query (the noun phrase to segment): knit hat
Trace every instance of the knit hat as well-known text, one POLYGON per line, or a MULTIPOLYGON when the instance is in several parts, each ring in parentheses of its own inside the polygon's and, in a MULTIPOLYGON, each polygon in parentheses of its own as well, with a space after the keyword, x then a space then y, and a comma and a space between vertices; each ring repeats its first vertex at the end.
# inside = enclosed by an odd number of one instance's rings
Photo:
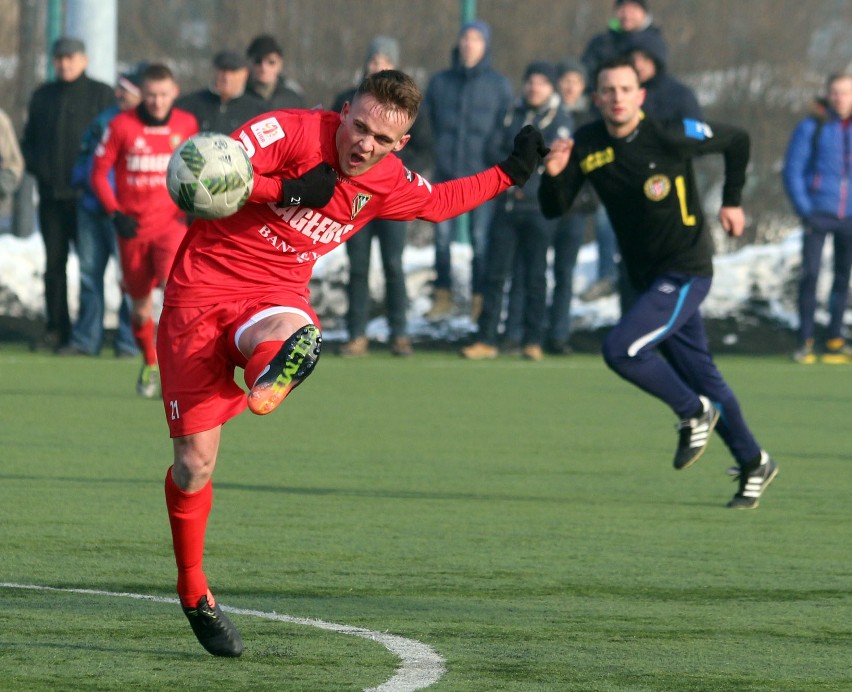
POLYGON ((283 57, 283 51, 280 45, 272 35, 266 34, 262 34, 255 37, 248 46, 246 53, 247 57, 253 59, 263 58, 268 55, 273 53, 283 57))
POLYGON ((557 76, 555 67, 551 63, 544 61, 536 61, 529 64, 524 71, 523 80, 525 81, 532 75, 536 74, 544 76, 554 87, 556 86, 557 76))
POLYGON ((117 80, 117 85, 121 88, 137 97, 141 94, 141 85, 143 73, 148 66, 147 62, 140 62, 127 71, 120 73, 117 80))
POLYGON ((235 51, 227 50, 222 50, 215 55, 212 62, 214 68, 223 71, 236 71, 248 67, 245 58, 235 51))
POLYGON ((80 53, 85 54, 86 51, 84 42, 78 38, 70 37, 60 37, 53 43, 52 50, 52 57, 59 57, 68 56, 80 53))
POLYGON ((395 66, 399 66, 400 54, 400 49, 399 42, 395 38, 388 36, 381 35, 373 38, 369 44, 365 58, 365 62, 369 62, 375 55, 382 55, 391 63, 395 66))
POLYGON ((618 7, 627 3, 628 2, 632 2, 640 6, 647 12, 648 10, 648 5, 647 0, 615 0, 614 6, 618 7))
POLYGON ((479 32, 483 37, 486 44, 490 44, 491 30, 489 24, 482 20, 476 19, 478 20, 469 21, 462 25, 459 33, 459 37, 469 30, 473 29, 479 32))
POLYGON ((564 59, 556 65, 556 69, 557 79, 568 73, 576 73, 580 75, 585 82, 588 82, 588 72, 586 67, 579 58, 569 57, 564 59))

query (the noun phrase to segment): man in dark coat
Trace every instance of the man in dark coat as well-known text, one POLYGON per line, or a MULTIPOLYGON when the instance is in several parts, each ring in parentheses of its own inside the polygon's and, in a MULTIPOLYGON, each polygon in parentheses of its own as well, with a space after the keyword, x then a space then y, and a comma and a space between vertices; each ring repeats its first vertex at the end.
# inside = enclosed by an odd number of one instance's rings
POLYGON ((39 221, 46 254, 45 274, 46 330, 41 340, 34 343, 34 348, 43 347, 56 350, 67 344, 72 330, 68 305, 66 267, 70 243, 76 239, 76 200, 79 193, 71 186, 71 171, 80 146, 82 135, 91 121, 114 101, 113 87, 90 78, 85 73, 88 62, 83 41, 70 37, 61 37, 52 46, 52 57, 56 80, 40 86, 31 97, 21 147, 27 171, 35 177, 39 192, 39 221))
MULTIPOLYGON (((488 142, 502 132, 502 119, 511 106, 512 94, 510 82, 491 67, 490 41, 491 31, 488 24, 478 19, 462 26, 453 54, 452 67, 432 75, 424 100, 424 109, 429 119, 435 143, 435 183, 472 174, 494 163, 487 160, 488 142)), ((456 235, 459 218, 437 223, 435 232, 436 274, 433 305, 427 316, 431 318, 446 317, 453 309, 450 246, 456 235)), ((476 319, 481 305, 488 230, 493 212, 493 202, 488 202, 469 213, 471 243, 473 247, 471 318, 476 319)))
POLYGON ((213 80, 209 87, 196 91, 178 99, 174 106, 192 113, 196 117, 201 132, 216 132, 229 134, 247 121, 268 110, 266 103, 256 95, 245 91, 248 78, 248 61, 241 55, 231 50, 222 50, 214 56, 212 64, 213 68, 213 80))
POLYGON ((299 108, 305 108, 305 103, 301 87, 297 82, 286 78, 283 72, 284 62, 283 49, 272 35, 263 34, 255 37, 248 46, 246 54, 250 64, 250 71, 247 90, 265 102, 268 110, 299 108))

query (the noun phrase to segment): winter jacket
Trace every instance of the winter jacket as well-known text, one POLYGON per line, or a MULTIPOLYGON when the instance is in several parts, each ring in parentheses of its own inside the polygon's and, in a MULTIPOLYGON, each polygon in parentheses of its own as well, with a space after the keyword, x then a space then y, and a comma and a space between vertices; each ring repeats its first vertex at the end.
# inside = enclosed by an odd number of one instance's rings
MULTIPOLYGON (((573 133, 574 125, 572 117, 563 104, 558 94, 554 93, 547 103, 536 109, 532 108, 519 98, 504 118, 503 126, 490 157, 498 161, 504 159, 511 153, 515 136, 522 127, 530 123, 541 131, 547 145, 557 139, 570 137, 573 133)), ((538 194, 543 166, 539 166, 522 188, 512 187, 501 197, 501 202, 505 203, 506 209, 516 212, 539 212, 538 194)))
POLYGON ((509 80, 491 68, 490 48, 479 63, 470 69, 461 66, 457 49, 453 51, 453 67, 434 74, 428 85, 424 101, 425 113, 429 118, 435 145, 435 183, 477 173, 497 162, 487 158, 488 143, 495 134, 502 131, 502 120, 512 102, 512 92, 509 80))
POLYGON ((53 81, 42 85, 32 95, 28 111, 28 118, 24 131, 21 146, 27 169, 37 180, 41 197, 51 199, 72 199, 78 194, 71 185, 71 171, 79 150, 82 135, 95 116, 114 102, 114 90, 109 85, 92 79, 84 74, 72 82, 53 81))
POLYGON ((827 109, 799 122, 792 135, 787 148, 782 175, 787 194, 797 214, 805 220, 816 214, 842 219, 852 216, 852 197, 849 190, 850 170, 852 163, 852 123, 847 119, 844 123, 834 111, 827 109))
MULTIPOLYGON (((87 210, 91 212, 103 212, 103 208, 91 188, 90 181, 94 151, 101 140, 109 122, 120 112, 118 105, 114 104, 96 116, 82 136, 79 152, 72 169, 71 180, 71 186, 80 191, 82 195, 78 203, 87 210)), ((110 182, 114 183, 114 175, 110 170, 110 182)))
POLYGON ((597 72, 604 63, 611 59, 624 54, 629 51, 629 42, 639 35, 653 36, 663 42, 661 30, 655 25, 651 23, 651 19, 649 14, 649 23, 645 28, 630 32, 622 30, 617 21, 613 20, 607 30, 592 37, 582 55, 581 59, 587 70, 589 78, 587 84, 587 91, 593 91, 594 89, 597 72))
POLYGON ((265 109, 270 111, 282 109, 305 108, 306 106, 304 98, 297 84, 287 79, 283 75, 279 75, 278 79, 271 92, 265 97, 258 85, 248 82, 246 92, 262 100, 265 104, 265 109))
POLYGON ((175 107, 188 111, 194 115, 202 132, 216 132, 226 134, 230 134, 246 122, 269 109, 264 101, 250 92, 245 92, 223 104, 220 96, 209 89, 203 89, 176 100, 175 107))

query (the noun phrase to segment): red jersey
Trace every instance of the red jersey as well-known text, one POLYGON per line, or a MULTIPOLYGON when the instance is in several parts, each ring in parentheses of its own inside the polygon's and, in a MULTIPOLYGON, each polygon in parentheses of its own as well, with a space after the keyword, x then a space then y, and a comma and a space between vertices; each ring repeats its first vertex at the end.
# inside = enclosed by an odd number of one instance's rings
POLYGON ((174 107, 167 122, 160 125, 144 124, 136 108, 121 112, 108 124, 101 141, 94 152, 91 180, 92 188, 107 213, 120 211, 133 217, 139 222, 137 233, 139 238, 149 238, 173 231, 179 226, 182 233, 185 229, 186 217, 169 196, 166 185, 166 171, 171 154, 184 141, 199 130, 194 115, 174 107), (112 168, 115 174, 115 193, 109 181, 109 173, 112 168))
POLYGON ((435 222, 451 218, 475 208, 510 187, 511 179, 497 166, 473 176, 433 185, 418 174, 407 170, 396 156, 388 155, 364 174, 349 179, 340 172, 335 137, 340 121, 339 113, 322 111, 284 110, 260 115, 232 134, 247 149, 254 168, 254 188, 246 205, 234 215, 218 220, 194 220, 174 261, 163 301, 170 306, 201 306, 275 293, 283 289, 307 296, 312 269, 317 259, 340 245, 375 217, 408 221, 417 218, 435 222), (318 210, 302 206, 278 207, 282 191, 281 179, 295 179, 324 161, 339 171, 334 193, 328 204, 318 210))

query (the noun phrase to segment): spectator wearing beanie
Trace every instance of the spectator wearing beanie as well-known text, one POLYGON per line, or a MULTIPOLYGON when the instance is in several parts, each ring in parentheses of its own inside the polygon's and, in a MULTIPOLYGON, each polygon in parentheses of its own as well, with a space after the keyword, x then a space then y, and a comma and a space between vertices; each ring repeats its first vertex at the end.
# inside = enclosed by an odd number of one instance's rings
MULTIPOLYGON (((347 286, 348 306, 346 319, 349 341, 341 347, 340 355, 351 357, 367 356, 370 344, 366 333, 370 304, 369 285, 369 270, 373 237, 378 238, 385 280, 385 299, 391 352, 398 356, 408 356, 414 352, 407 331, 407 310, 408 302, 402 258, 408 231, 408 222, 377 219, 372 221, 359 233, 345 243, 350 263, 350 278, 347 286)), ((407 145, 397 154, 408 169, 425 174, 431 162, 431 139, 427 119, 422 114, 414 120, 409 133, 411 137, 407 145)), ((366 50, 362 77, 386 69, 398 69, 400 60, 400 46, 395 38, 388 36, 375 36, 366 50)), ((357 87, 351 87, 336 96, 331 110, 341 111, 345 103, 352 102, 357 87)))
MULTIPOLYGON (((477 324, 478 329, 475 343, 463 349, 460 355, 471 360, 491 359, 498 355, 497 338, 503 304, 506 279, 511 276, 512 283, 523 282, 522 327, 520 341, 522 357, 534 361, 541 360, 545 323, 547 253, 557 221, 544 218, 538 203, 538 189, 541 179, 541 172, 535 172, 523 187, 512 187, 498 198, 496 210, 489 234, 482 311, 477 324)), ((490 158, 497 160, 511 152, 514 136, 524 125, 531 124, 542 132, 546 143, 571 136, 571 120, 556 89, 556 68, 548 62, 534 61, 524 70, 522 94, 504 118, 501 136, 495 149, 490 152, 490 158)))
POLYGON ((273 36, 265 34, 254 37, 245 52, 250 63, 250 73, 247 90, 265 102, 269 110, 297 108, 306 108, 301 86, 293 80, 287 79, 283 72, 284 64, 283 49, 273 36))

